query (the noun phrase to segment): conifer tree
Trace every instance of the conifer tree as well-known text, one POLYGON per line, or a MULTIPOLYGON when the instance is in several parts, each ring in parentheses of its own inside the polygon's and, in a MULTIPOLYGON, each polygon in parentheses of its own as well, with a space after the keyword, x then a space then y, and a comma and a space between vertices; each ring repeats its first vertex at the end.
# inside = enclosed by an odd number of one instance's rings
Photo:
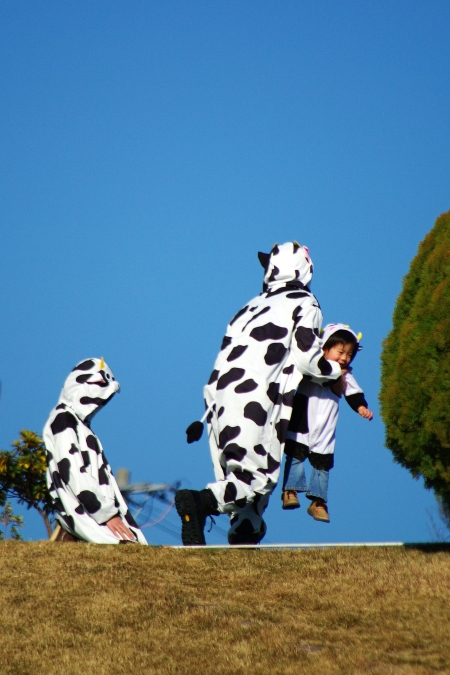
POLYGON ((398 298, 393 317, 393 327, 383 344, 380 400, 382 417, 386 426, 386 445, 392 452, 395 460, 410 471, 414 477, 423 476, 426 487, 433 490, 447 512, 450 508, 450 210, 438 218, 433 228, 421 243, 417 253, 403 282, 403 288, 398 298))

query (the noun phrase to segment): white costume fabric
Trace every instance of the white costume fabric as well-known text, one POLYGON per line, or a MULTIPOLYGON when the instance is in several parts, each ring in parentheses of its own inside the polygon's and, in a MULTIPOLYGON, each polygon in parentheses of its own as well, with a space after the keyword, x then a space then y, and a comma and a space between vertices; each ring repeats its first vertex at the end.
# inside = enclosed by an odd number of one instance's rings
POLYGON ((249 302, 230 322, 210 379, 204 390, 205 404, 211 409, 207 418, 210 445, 216 480, 207 486, 213 493, 218 503, 218 511, 231 515, 230 543, 238 543, 240 537, 248 541, 254 535, 259 540, 264 535, 265 527, 261 517, 270 495, 277 483, 285 438, 291 415, 295 392, 304 375, 319 385, 340 376, 341 370, 339 365, 324 358, 319 334, 322 321, 320 306, 309 289, 313 268, 307 249, 294 242, 277 246, 264 258, 265 270, 263 293, 249 302))
POLYGON ((118 515, 142 545, 148 543, 132 517, 118 487, 99 440, 90 427, 91 418, 121 389, 112 372, 102 359, 92 358, 79 363, 66 379, 57 405, 51 412, 44 429, 43 436, 47 452, 47 485, 57 511, 57 518, 61 526, 72 535, 87 542, 110 544, 124 543, 106 525, 106 521, 118 515))
MULTIPOLYGON (((308 447, 311 464, 319 469, 327 469, 332 468, 332 457, 335 447, 335 434, 339 411, 339 397, 334 394, 329 387, 323 387, 312 382, 303 380, 300 384, 295 400, 294 407, 305 406, 307 410, 307 431, 302 423, 298 431, 294 431, 296 415, 293 417, 285 439, 308 447), (314 455, 329 456, 327 459, 314 458, 314 455)), ((367 406, 363 391, 350 371, 344 375, 346 385, 345 398, 354 410, 361 405, 367 406)), ((300 456, 292 453, 292 445, 286 442, 286 454, 300 459, 304 458, 304 453, 300 450, 300 456)))

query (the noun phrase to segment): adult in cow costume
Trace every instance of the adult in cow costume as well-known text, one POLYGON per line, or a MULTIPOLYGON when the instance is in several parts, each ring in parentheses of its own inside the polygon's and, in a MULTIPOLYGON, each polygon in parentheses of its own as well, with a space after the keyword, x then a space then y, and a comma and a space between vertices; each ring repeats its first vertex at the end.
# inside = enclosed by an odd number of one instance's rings
POLYGON ((62 530, 60 540, 79 540, 94 543, 115 544, 131 542, 148 543, 130 513, 105 456, 100 441, 90 427, 93 416, 121 389, 104 359, 92 358, 78 363, 66 379, 57 405, 52 411, 44 428, 43 436, 47 452, 47 483, 56 511, 56 516, 62 530))
MULTIPOLYGON (((313 272, 313 265, 307 248, 293 241, 273 248, 270 254, 259 253, 258 257, 264 268, 263 292, 247 304, 230 322, 208 384, 204 388, 210 446, 216 480, 201 491, 179 490, 175 500, 177 510, 182 520, 182 540, 184 545, 205 545, 204 528, 207 515, 226 513, 230 516, 231 527, 228 536, 229 544, 255 544, 264 537, 266 527, 262 517, 270 495, 277 483, 286 433, 291 415, 295 392, 302 378, 306 376, 322 386, 340 378, 340 365, 324 358, 319 335, 323 317, 319 304, 309 288, 313 272)), ((188 441, 197 440, 201 433, 200 422, 195 422, 187 429, 188 441)))

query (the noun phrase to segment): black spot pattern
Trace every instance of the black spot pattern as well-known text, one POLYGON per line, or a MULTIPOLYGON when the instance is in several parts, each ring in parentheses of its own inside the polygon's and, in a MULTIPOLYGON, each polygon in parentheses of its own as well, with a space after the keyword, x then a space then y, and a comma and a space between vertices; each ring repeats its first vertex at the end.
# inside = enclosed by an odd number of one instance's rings
POLYGON ((100 485, 109 485, 109 480, 105 465, 102 465, 99 470, 98 472, 99 482, 100 485))
POLYGON ((272 473, 278 469, 280 465, 280 462, 276 461, 272 456, 273 455, 268 454, 267 457, 267 469, 259 469, 258 471, 263 474, 267 475, 272 473))
POLYGON ((252 482, 254 477, 252 473, 250 471, 243 469, 234 469, 233 472, 237 479, 242 482, 250 486, 252 482))
POLYGON ((242 509, 246 507, 247 505, 247 501, 246 497, 243 497, 235 500, 235 504, 237 508, 242 509))
POLYGON ((227 462, 232 460, 236 461, 241 462, 246 455, 247 454, 247 450, 235 443, 229 443, 223 452, 227 462))
POLYGON ((318 366, 321 373, 326 376, 330 375, 332 372, 332 366, 330 362, 323 356, 319 359, 318 364, 318 366))
POLYGON ((68 458, 64 458, 57 463, 59 475, 60 475, 62 481, 66 484, 68 484, 70 479, 70 461, 68 458))
POLYGON ((267 340, 280 340, 288 335, 288 329, 283 327, 278 326, 270 322, 264 325, 254 328, 250 333, 250 337, 260 342, 267 340))
POLYGON ((248 305, 247 305, 238 312, 237 313, 230 322, 230 325, 233 325, 241 316, 245 314, 248 308, 248 305))
POLYGON ((308 327, 300 326, 295 330, 295 338, 298 346, 301 351, 305 352, 309 351, 313 344, 316 338, 312 329, 308 327))
POLYGON ((282 443, 284 442, 288 428, 289 424, 289 420, 285 419, 281 419, 276 423, 275 427, 277 435, 278 440, 282 443))
POLYGON ((294 310, 292 316, 292 318, 294 322, 294 326, 300 321, 302 317, 300 313, 302 309, 302 307, 301 306, 297 306, 294 310))
POLYGON ((95 405, 99 407, 103 407, 108 401, 109 399, 104 400, 98 397, 91 397, 85 396, 80 398, 80 403, 83 405, 95 405))
POLYGON ((279 268, 274 265, 271 273, 268 280, 269 283, 276 281, 276 278, 277 276, 280 272, 279 268))
POLYGON ((86 468, 91 465, 90 459, 89 452, 87 451, 81 451, 81 453, 83 461, 84 468, 86 468))
POLYGON ((84 384, 92 375, 92 373, 87 373, 89 374, 84 374, 80 375, 76 378, 76 382, 80 384, 84 384))
POLYGON ((228 336, 224 336, 221 346, 221 350, 223 350, 231 344, 232 340, 232 338, 228 336))
POLYGON ((250 323, 262 315, 269 311, 270 311, 270 307, 265 307, 259 312, 255 315, 245 324, 244 329, 245 330, 250 323))
POLYGON ((93 360, 89 359, 79 364, 73 368, 72 372, 79 370, 89 370, 95 367, 95 363, 93 360))
POLYGON ((90 449, 95 451, 98 455, 99 454, 101 453, 97 438, 93 435, 91 434, 86 437, 86 444, 90 449))
POLYGON ((63 486, 60 475, 58 471, 54 471, 52 474, 52 482, 56 489, 63 489, 63 486))
POLYGON ((253 447, 255 453, 261 456, 263 456, 267 455, 267 452, 262 444, 259 444, 253 447))
POLYGON ((275 365, 282 362, 287 352, 287 348, 281 343, 273 343, 268 346, 266 354, 264 358, 266 364, 270 366, 275 365))
POLYGON ((237 359, 238 358, 247 350, 248 346, 249 345, 237 345, 239 346, 234 347, 231 351, 227 358, 227 361, 230 362, 237 359))
POLYGON ((69 454, 73 455, 79 452, 79 451, 78 447, 73 444, 71 444, 71 446, 68 452, 69 452, 69 454))
POLYGON ((227 443, 233 440, 238 437, 242 429, 238 426, 233 427, 227 426, 219 433, 219 439, 218 448, 223 449, 227 443))
POLYGON ((259 402, 254 401, 247 404, 244 409, 244 417, 251 420, 259 426, 263 427, 267 420, 267 413, 264 409, 259 402))
POLYGON ((217 381, 219 375, 219 371, 217 370, 213 370, 209 379, 208 384, 212 384, 217 381))
POLYGON ((137 528, 138 527, 136 522, 128 509, 127 512, 125 514, 125 519, 130 526, 133 527, 137 528))
POLYGON ((217 390, 222 390, 226 388, 230 384, 241 379, 245 375, 245 370, 241 368, 233 368, 224 374, 219 378, 216 386, 217 390))
POLYGON ((294 403, 295 390, 290 390, 292 391, 286 392, 283 395, 283 405, 284 405, 288 407, 293 407, 294 403))
POLYGON ((294 398, 294 404, 289 426, 289 430, 298 433, 306 433, 309 431, 308 424, 308 397, 300 392, 298 390, 294 398))
POLYGON ((310 297, 310 294, 304 291, 295 291, 287 294, 286 297, 292 299, 298 299, 306 297, 310 297))
POLYGON ((242 393, 246 393, 250 392, 254 390, 258 387, 258 384, 252 379, 248 379, 241 383, 235 387, 234 391, 239 394, 242 393))
POLYGON ((88 490, 83 490, 76 496, 80 502, 85 508, 87 512, 91 514, 95 513, 101 509, 101 504, 96 495, 92 491, 88 490))
POLYGON ((225 409, 223 406, 219 409, 219 410, 217 414, 217 417, 220 418, 223 413, 224 413, 225 409))
POLYGON ((53 421, 50 426, 53 434, 55 435, 64 431, 69 428, 72 428, 76 433, 77 427, 77 421, 75 417, 71 413, 67 411, 68 412, 62 412, 57 415, 53 421))
POLYGON ((80 504, 75 508, 75 512, 79 515, 83 515, 85 512, 84 506, 80 504))
POLYGON ((224 502, 226 503, 230 503, 235 501, 237 494, 237 489, 234 483, 230 482, 228 482, 224 492, 224 502))
POLYGON ((267 391, 267 395, 268 397, 274 405, 277 405, 281 403, 282 398, 279 392, 279 387, 280 387, 279 383, 271 382, 273 383, 270 383, 267 391))
POLYGON ((64 512, 64 507, 62 502, 59 497, 52 497, 53 500, 53 504, 57 512, 61 513, 64 512))
POLYGON ((285 374, 292 374, 294 371, 294 366, 292 363, 291 365, 284 368, 282 372, 285 374))

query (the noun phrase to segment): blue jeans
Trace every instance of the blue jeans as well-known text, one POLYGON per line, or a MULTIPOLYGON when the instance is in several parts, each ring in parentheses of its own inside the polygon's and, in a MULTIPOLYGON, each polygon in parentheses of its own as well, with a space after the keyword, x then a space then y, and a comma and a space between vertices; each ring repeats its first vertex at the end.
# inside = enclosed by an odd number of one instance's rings
POLYGON ((306 492, 306 496, 311 499, 320 498, 327 502, 329 474, 329 470, 319 470, 311 467, 312 470, 308 487, 307 485, 304 466, 304 462, 292 457, 286 456, 285 463, 283 485, 282 490, 291 490, 299 492, 306 492))

